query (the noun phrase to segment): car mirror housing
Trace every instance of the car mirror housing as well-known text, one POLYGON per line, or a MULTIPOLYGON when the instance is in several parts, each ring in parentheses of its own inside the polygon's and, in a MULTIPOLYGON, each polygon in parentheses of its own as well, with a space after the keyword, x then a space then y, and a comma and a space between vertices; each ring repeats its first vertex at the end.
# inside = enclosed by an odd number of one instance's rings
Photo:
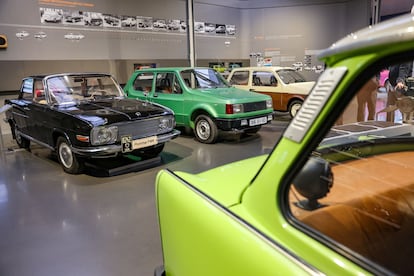
POLYGON ((314 210, 323 207, 318 201, 318 199, 325 197, 329 192, 333 184, 333 175, 330 164, 325 160, 321 158, 317 157, 311 157, 304 166, 299 173, 295 178, 293 184, 295 188, 299 194, 306 198, 305 200, 299 201, 296 205, 301 208, 307 210, 314 210))

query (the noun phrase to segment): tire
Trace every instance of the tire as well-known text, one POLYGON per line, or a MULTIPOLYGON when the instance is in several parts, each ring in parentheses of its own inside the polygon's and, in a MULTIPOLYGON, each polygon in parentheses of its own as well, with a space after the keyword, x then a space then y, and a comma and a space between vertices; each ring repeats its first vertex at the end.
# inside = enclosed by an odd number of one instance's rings
POLYGON ((69 142, 63 137, 59 137, 57 140, 57 151, 58 159, 64 171, 71 174, 78 174, 82 172, 84 168, 84 164, 83 160, 74 154, 71 149, 69 142))
POLYGON ((202 143, 210 144, 215 143, 218 137, 218 130, 216 125, 210 117, 206 115, 198 115, 195 121, 195 126, 194 133, 197 140, 202 143))
POLYGON ((299 100, 295 100, 291 102, 288 109, 289 114, 291 117, 291 118, 295 117, 295 116, 299 110, 302 106, 302 104, 303 102, 299 100))
POLYGON ((13 132, 13 136, 16 141, 16 142, 20 148, 29 149, 30 147, 30 140, 20 135, 18 131, 17 127, 14 123, 10 123, 11 128, 13 132))
POLYGON ((132 154, 140 157, 146 159, 148 159, 156 157, 163 151, 165 144, 163 143, 164 144, 159 144, 154 146, 150 148, 145 149, 135 150, 132 153, 132 154))

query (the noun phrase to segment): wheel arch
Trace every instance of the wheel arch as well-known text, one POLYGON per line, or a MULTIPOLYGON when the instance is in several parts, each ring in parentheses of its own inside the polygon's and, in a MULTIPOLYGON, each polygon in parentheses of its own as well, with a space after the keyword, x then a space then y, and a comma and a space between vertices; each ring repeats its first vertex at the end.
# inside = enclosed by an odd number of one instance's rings
POLYGON ((214 115, 213 115, 207 110, 203 108, 197 108, 191 113, 190 120, 190 125, 193 130, 196 118, 200 115, 204 115, 209 116, 214 122, 215 118, 214 115))
POLYGON ((72 143, 69 137, 64 131, 57 129, 55 129, 52 133, 52 139, 53 145, 52 145, 55 149, 56 151, 57 145, 57 141, 60 136, 64 137, 68 142, 71 146, 72 144, 72 143))
POLYGON ((13 140, 14 139, 16 138, 15 131, 14 127, 16 124, 13 118, 8 118, 7 120, 7 124, 8 122, 11 130, 12 136, 13 140))
POLYGON ((289 108, 289 106, 293 103, 291 102, 298 101, 299 101, 303 103, 305 99, 305 98, 298 96, 294 96, 296 97, 293 97, 289 99, 287 107, 289 108))

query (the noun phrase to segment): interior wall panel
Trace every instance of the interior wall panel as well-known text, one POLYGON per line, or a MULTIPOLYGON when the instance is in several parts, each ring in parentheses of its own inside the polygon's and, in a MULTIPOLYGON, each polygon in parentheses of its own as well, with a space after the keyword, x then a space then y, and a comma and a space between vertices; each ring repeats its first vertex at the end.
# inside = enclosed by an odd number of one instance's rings
MULTIPOLYGON (((85 71, 100 71, 113 73, 123 84, 132 72, 134 63, 144 62, 155 63, 159 66, 169 66, 188 65, 186 33, 144 32, 117 30, 109 28, 75 27, 41 23, 39 7, 48 7, 44 2, 54 2, 49 0, 0 0, 0 34, 7 34, 9 47, 0 51, 0 91, 5 91, 18 89, 21 78, 27 75, 50 72, 85 71), (81 34, 85 36, 81 41, 69 41, 63 37, 67 33, 81 34), (29 36, 22 39, 16 37, 16 32, 27 31, 29 36), (48 36, 43 39, 34 39, 34 33, 43 32, 48 36)), ((250 52, 263 52, 267 49, 280 49, 282 55, 303 59, 304 48, 319 49, 327 47, 335 40, 351 31, 367 25, 367 11, 366 6, 369 0, 336 1, 331 4, 249 9, 202 3, 195 1, 195 21, 236 25, 236 32, 235 36, 218 36, 202 34, 196 35, 196 51, 197 65, 206 65, 210 62, 219 62, 249 60, 250 52)), ((87 2, 72 1, 76 3, 89 4, 82 7, 61 7, 64 9, 103 12, 119 15, 146 16, 165 19, 186 19, 186 0, 139 0, 92 0, 87 2)))

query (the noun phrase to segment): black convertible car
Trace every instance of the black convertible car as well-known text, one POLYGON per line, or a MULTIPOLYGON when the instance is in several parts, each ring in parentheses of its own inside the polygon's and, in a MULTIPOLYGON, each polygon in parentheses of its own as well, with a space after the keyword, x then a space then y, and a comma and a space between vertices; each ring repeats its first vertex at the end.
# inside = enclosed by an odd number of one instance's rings
POLYGON ((6 119, 12 130, 12 134, 18 145, 23 148, 29 148, 31 140, 56 152, 64 171, 74 174, 81 173, 84 167, 84 161, 88 158, 102 158, 113 157, 126 153, 133 154, 143 158, 155 157, 161 153, 166 142, 177 137, 181 133, 174 129, 175 124, 174 114, 171 110, 162 106, 143 101, 126 98, 122 89, 115 79, 110 75, 97 73, 67 73, 59 74, 27 77, 23 79, 18 99, 6 99, 5 103, 9 108, 6 113, 6 119))

